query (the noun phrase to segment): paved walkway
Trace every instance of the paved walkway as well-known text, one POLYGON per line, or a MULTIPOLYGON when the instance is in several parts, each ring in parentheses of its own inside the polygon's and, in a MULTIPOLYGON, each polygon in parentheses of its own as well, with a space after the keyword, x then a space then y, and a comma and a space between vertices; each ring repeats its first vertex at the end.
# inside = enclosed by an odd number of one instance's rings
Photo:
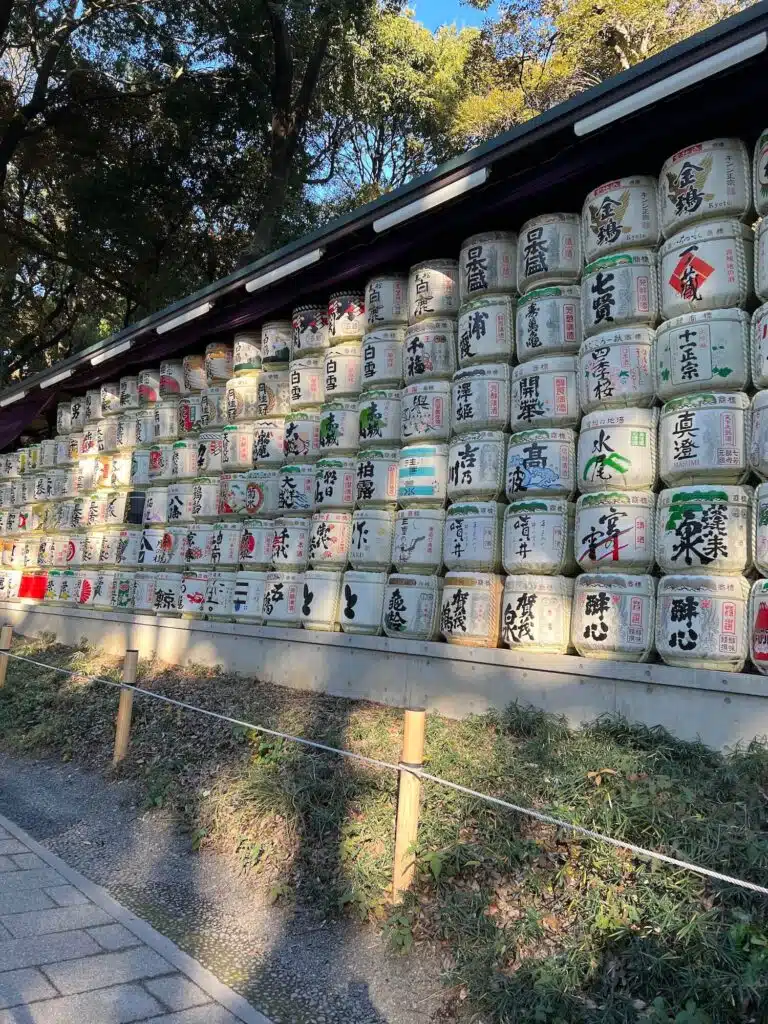
POLYGON ((162 1024, 271 1024, 266 1018, 181 950, 43 847, 0 814, 0 1024, 128 1024, 139 1020, 162 1024))

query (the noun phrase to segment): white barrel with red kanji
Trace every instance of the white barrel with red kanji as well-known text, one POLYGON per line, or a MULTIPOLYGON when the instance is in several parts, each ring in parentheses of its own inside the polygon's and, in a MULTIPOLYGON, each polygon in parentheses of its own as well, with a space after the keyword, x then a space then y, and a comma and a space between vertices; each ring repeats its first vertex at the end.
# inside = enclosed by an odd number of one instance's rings
POLYGON ((650 406, 654 403, 655 389, 653 369, 654 333, 650 328, 639 326, 622 330, 602 332, 585 340, 579 352, 578 365, 581 408, 585 412, 601 409, 633 406, 638 407, 650 406))
POLYGON ((757 670, 764 675, 768 675, 768 580, 762 579, 754 582, 751 589, 748 613, 748 635, 750 660, 757 670))
POLYGON ((662 481, 669 487, 703 482, 710 483, 739 484, 746 480, 750 471, 749 458, 759 465, 759 452, 751 451, 752 421, 749 397, 741 392, 726 393, 706 392, 672 399, 662 407, 659 428, 659 471, 662 481))
POLYGON ((737 220, 713 220, 693 225, 672 236, 659 250, 660 305, 662 317, 668 319, 689 313, 718 308, 747 308, 752 299, 754 282, 754 237, 751 229, 737 220))
POLYGON ((348 561, 352 522, 352 512, 317 512, 312 516, 308 547, 308 560, 313 569, 326 568, 344 570, 348 561))
POLYGON ((655 555, 655 522, 656 496, 650 491, 606 491, 582 494, 577 500, 574 530, 574 549, 576 562, 581 571, 596 572, 649 573, 653 570, 655 555))
POLYGON ((160 372, 159 395, 161 400, 173 396, 178 396, 186 393, 186 387, 184 377, 183 360, 165 360, 160 363, 160 372))
POLYGON ((659 415, 657 408, 628 408, 587 413, 582 420, 577 447, 577 485, 582 493, 619 489, 624 490, 652 489, 656 484, 658 469, 656 438, 659 415))
POLYGON ((205 597, 211 572, 207 570, 187 570, 182 576, 180 601, 182 617, 190 619, 205 618, 205 597))
POLYGON ((245 500, 244 511, 247 516, 273 517, 278 515, 281 478, 280 471, 275 468, 253 469, 245 475, 245 500))
POLYGON ((443 579, 437 576, 394 574, 389 576, 385 588, 382 612, 382 624, 384 633, 389 637, 407 639, 428 640, 437 639, 439 632, 439 625, 443 579))
POLYGON ((243 523, 240 547, 240 564, 243 570, 253 571, 264 570, 271 568, 275 529, 275 521, 271 519, 248 519, 243 523))
POLYGON ((752 566, 752 544, 751 511, 753 499, 753 488, 744 486, 695 484, 691 486, 668 488, 659 493, 656 516, 656 560, 663 574, 690 574, 727 575, 747 572, 752 566))
MULTIPOLYGON (((186 567, 190 538, 190 528, 186 526, 166 526, 160 541, 156 546, 154 554, 154 567, 180 572, 186 567)), ((193 545, 196 543, 197 533, 194 533, 193 545)), ((205 561, 201 557, 198 561, 205 561)))
POLYGON ((751 584, 742 576, 690 575, 668 575, 659 580, 655 635, 656 648, 663 661, 670 666, 717 671, 741 671, 749 654, 749 622, 748 605, 751 584))
POLYGON ((571 627, 571 642, 580 656, 604 660, 640 662, 648 660, 653 649, 656 580, 648 575, 635 575, 612 573, 585 573, 575 580, 571 627))
POLYGON ((532 499, 525 501, 517 501, 505 507, 504 513, 502 543, 502 563, 505 573, 512 574, 573 575, 576 570, 573 548, 575 506, 564 499, 532 499))
POLYGON ((570 625, 574 580, 561 576, 538 576, 524 574, 507 576, 504 585, 501 612, 501 639, 503 644, 513 650, 525 653, 544 653, 567 654, 570 647, 570 625))
POLYGON ((499 646, 500 634, 500 608, 504 582, 504 576, 489 573, 460 571, 447 573, 444 579, 440 618, 440 633, 447 642, 453 645, 490 648, 499 646))

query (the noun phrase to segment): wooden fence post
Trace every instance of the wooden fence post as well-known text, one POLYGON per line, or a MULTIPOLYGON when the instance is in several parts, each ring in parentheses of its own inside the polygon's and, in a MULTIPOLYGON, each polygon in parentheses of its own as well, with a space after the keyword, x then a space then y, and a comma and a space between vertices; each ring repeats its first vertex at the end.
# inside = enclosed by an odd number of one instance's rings
MULTIPOLYGON (((124 759, 127 753, 130 735, 133 699, 133 691, 122 687, 120 693, 119 704, 117 716, 113 763, 117 764, 124 759)), ((123 681, 128 684, 133 685, 136 681, 138 657, 138 650, 132 649, 126 651, 123 672, 123 681)))
MULTIPOLYGON (((415 860, 413 848, 417 838, 420 806, 421 780, 402 768, 399 774, 399 784, 393 878, 393 903, 399 903, 412 881, 415 870, 415 860)), ((423 763, 426 715, 423 709, 405 711, 401 764, 421 768, 423 763)))
POLYGON ((0 688, 2 688, 5 684, 9 661, 10 660, 5 652, 10 651, 12 643, 12 625, 4 625, 0 630, 0 688))

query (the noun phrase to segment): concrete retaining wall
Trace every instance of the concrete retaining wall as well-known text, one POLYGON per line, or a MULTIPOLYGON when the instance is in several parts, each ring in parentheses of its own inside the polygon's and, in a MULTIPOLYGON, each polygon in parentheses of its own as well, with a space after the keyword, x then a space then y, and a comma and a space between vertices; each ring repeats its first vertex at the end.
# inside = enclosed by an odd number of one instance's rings
POLYGON ((283 686, 405 707, 423 706, 454 718, 506 706, 515 699, 564 716, 574 725, 591 720, 603 713, 620 713, 631 721, 663 726, 681 738, 699 739, 718 749, 768 735, 768 677, 594 660, 568 656, 522 655, 503 649, 464 648, 437 643, 222 623, 200 622, 8 603, 0 607, 0 619, 25 636, 50 631, 64 644, 75 645, 83 638, 115 655, 136 647, 142 658, 154 657, 170 663, 216 665, 283 686))

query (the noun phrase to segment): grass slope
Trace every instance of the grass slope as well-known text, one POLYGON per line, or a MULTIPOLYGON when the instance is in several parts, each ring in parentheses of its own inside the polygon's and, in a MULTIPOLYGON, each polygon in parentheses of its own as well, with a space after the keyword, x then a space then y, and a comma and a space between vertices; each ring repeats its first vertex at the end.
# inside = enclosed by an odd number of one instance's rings
MULTIPOLYGON (((768 1021, 768 900, 640 859, 428 784, 424 791, 416 886, 401 908, 388 908, 396 779, 388 773, 136 698, 130 754, 118 771, 141 782, 147 805, 177 810, 195 848, 208 844, 234 853, 272 899, 296 899, 324 914, 342 912, 379 922, 405 954, 427 941, 442 949, 447 985, 446 1019, 557 1024, 712 1024, 768 1021)), ((429 716, 427 750, 429 771, 488 793, 543 809, 588 827, 765 884, 768 878, 768 747, 758 743, 724 756, 698 744, 678 742, 664 732, 605 718, 576 732, 545 714, 511 705, 505 714, 457 722, 429 716)), ((402 715, 393 709, 291 691, 207 669, 140 665, 140 684, 200 706, 384 759, 398 760, 402 715)), ((0 692, 0 744, 9 751, 49 752, 104 771, 109 769, 117 694, 108 687, 11 662, 6 688, 0 692)), ((52 664, 119 678, 119 664, 86 647, 74 652, 43 639, 17 642, 14 651, 52 664)))

